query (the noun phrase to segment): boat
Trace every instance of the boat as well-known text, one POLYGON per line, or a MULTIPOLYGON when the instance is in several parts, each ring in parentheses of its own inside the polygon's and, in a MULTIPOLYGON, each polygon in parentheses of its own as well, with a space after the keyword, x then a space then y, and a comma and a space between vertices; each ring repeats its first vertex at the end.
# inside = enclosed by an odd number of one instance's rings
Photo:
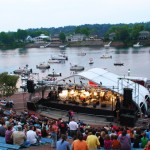
POLYGON ((27 64, 25 67, 21 68, 20 67, 12 72, 15 74, 22 75, 20 74, 29 75, 31 72, 32 74, 32 69, 29 69, 28 66, 27 64))
POLYGON ((47 77, 42 78, 42 81, 46 81, 44 82, 49 81, 56 81, 58 79, 55 77, 45 76, 47 77))
POLYGON ((40 64, 35 66, 39 69, 49 69, 50 67, 50 65, 45 63, 40 63, 40 64))
POLYGON ((110 55, 103 55, 99 58, 104 59, 110 58, 111 60, 112 56, 110 55))
POLYGON ((62 75, 61 73, 51 72, 53 73, 48 74, 48 77, 58 77, 62 75))
POLYGON ((76 54, 79 56, 85 56, 87 54, 84 52, 80 52, 76 54))
POLYGON ((51 59, 54 60, 68 60, 68 56, 67 56, 64 54, 58 54, 58 56, 51 56, 51 59))
POLYGON ((45 48, 42 44, 40 47, 41 48, 45 48))
POLYGON ((133 47, 138 48, 144 46, 139 44, 141 43, 139 42, 135 44, 134 43, 133 47))
POLYGON ((41 45, 40 48, 44 48, 48 47, 51 43, 49 43, 45 45, 41 45))
POLYGON ((105 48, 109 48, 111 43, 113 42, 111 40, 109 43, 104 45, 105 48))
POLYGON ((50 59, 49 58, 48 63, 61 63, 61 60, 56 60, 50 59))
POLYGON ((94 63, 93 58, 90 58, 89 60, 89 64, 93 64, 94 63))
POLYGON ((82 66, 74 65, 70 67, 70 71, 83 71, 84 69, 84 67, 82 66))
POLYGON ((66 48, 66 45, 60 45, 59 48, 63 50, 64 49, 66 48))
POLYGON ((124 66, 124 63, 118 62, 117 64, 117 62, 113 64, 116 66, 124 66))
POLYGON ((62 57, 66 59, 67 60, 68 60, 68 56, 65 55, 65 53, 61 53, 57 55, 60 57, 62 57))

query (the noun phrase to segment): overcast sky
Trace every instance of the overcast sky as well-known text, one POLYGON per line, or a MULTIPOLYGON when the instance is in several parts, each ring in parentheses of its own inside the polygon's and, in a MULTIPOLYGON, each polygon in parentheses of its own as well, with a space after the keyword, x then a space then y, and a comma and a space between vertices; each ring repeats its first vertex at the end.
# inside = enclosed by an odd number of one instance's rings
POLYGON ((127 23, 146 22, 150 21, 150 0, 0 0, 0 31, 17 31, 17 29, 39 28, 42 27, 61 27, 71 25, 96 24, 112 23, 110 24, 123 23, 127 23))

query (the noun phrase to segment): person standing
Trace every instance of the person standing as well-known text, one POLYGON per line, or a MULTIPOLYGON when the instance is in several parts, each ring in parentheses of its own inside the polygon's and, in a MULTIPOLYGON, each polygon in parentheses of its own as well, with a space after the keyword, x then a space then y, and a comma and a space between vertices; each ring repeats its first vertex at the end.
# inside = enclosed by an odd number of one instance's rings
POLYGON ((72 150, 89 150, 88 146, 85 140, 83 140, 83 134, 81 133, 78 134, 78 139, 73 142, 72 145, 72 150))
POLYGON ((62 133, 61 138, 58 142, 57 140, 56 146, 56 150, 70 150, 70 147, 69 142, 66 141, 66 135, 63 134, 62 133))
POLYGON ((53 140, 52 147, 52 148, 56 148, 57 137, 58 131, 58 126, 56 122, 57 121, 53 121, 52 123, 51 130, 51 135, 53 140))
POLYGON ((60 124, 59 122, 59 126, 60 138, 62 134, 66 135, 68 127, 67 126, 66 122, 64 122, 61 118, 60 124))
POLYGON ((74 112, 71 110, 69 110, 67 115, 68 117, 68 121, 69 123, 72 119, 74 115, 74 112))
POLYGON ((76 123, 73 117, 72 119, 69 123, 68 125, 70 132, 70 136, 75 139, 76 137, 77 132, 78 128, 78 126, 77 121, 76 123))

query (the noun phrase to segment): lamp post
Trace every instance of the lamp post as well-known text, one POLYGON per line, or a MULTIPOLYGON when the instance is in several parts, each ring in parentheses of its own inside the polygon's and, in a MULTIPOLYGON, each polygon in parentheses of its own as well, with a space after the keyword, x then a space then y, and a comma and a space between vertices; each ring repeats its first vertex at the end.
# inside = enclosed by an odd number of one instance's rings
POLYGON ((114 103, 113 105, 114 98, 112 98, 112 113, 113 111, 113 107, 114 103))
POLYGON ((130 76, 130 69, 128 69, 128 76, 130 76))

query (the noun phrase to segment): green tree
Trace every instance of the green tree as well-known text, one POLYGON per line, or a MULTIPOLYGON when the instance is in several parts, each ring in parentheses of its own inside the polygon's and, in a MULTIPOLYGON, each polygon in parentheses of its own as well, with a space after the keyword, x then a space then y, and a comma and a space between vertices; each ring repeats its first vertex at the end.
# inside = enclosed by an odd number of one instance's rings
POLYGON ((9 74, 5 72, 1 74, 0 75, 0 96, 9 96, 13 95, 16 91, 17 90, 16 85, 19 78, 19 76, 13 75, 9 75, 9 74))
POLYGON ((28 34, 26 30, 24 30, 18 29, 16 34, 18 41, 24 41, 26 38, 28 34))
POLYGON ((12 44, 14 42, 14 38, 12 34, 7 33, 3 32, 1 32, 0 35, 0 41, 4 44, 9 45, 7 44, 12 44))
POLYGON ((62 31, 59 35, 59 37, 62 43, 64 43, 66 41, 66 37, 64 33, 62 31))
POLYGON ((90 34, 90 29, 86 27, 81 29, 81 33, 86 35, 87 36, 91 35, 90 34))
POLYGON ((144 29, 144 25, 140 24, 136 24, 132 27, 131 34, 131 39, 135 40, 138 39, 139 33, 141 31, 144 29))
POLYGON ((81 33, 81 27, 79 25, 77 28, 76 26, 75 32, 76 34, 81 33))

